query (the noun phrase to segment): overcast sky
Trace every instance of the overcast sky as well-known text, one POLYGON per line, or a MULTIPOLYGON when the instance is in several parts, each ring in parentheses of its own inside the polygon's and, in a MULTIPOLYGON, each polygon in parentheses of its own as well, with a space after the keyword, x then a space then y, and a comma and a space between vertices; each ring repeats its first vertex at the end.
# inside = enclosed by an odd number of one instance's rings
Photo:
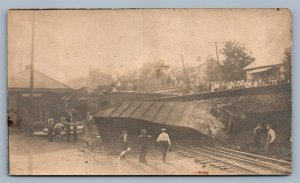
MULTIPOLYGON (((214 44, 210 43, 215 41, 222 42, 230 40, 236 40, 241 42, 250 50, 257 61, 272 62, 283 58, 284 49, 291 46, 291 20, 289 11, 285 9, 275 10, 277 9, 225 9, 221 10, 211 9, 170 9, 166 10, 159 9, 155 10, 53 10, 35 11, 35 19, 42 22, 37 22, 35 28, 35 68, 60 81, 65 82, 74 78, 87 75, 90 69, 99 68, 105 72, 115 75, 141 66, 143 62, 154 61, 162 59, 168 64, 176 66, 181 66, 180 53, 184 56, 186 64, 193 66, 197 65, 204 61, 209 54, 216 56, 214 44), (196 57, 201 57, 200 61, 196 57)), ((9 75, 17 73, 21 70, 21 60, 24 69, 26 64, 30 64, 32 44, 32 25, 33 11, 16 11, 9 12, 8 35, 8 59, 9 75)))

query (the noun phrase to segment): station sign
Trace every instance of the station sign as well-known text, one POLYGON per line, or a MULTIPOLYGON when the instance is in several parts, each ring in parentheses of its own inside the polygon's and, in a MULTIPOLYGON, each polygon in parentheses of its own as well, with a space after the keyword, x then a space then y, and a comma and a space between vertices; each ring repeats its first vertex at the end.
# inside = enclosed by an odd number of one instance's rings
MULTIPOLYGON (((42 97, 42 93, 35 93, 34 92, 33 97, 42 97)), ((30 97, 30 93, 22 93, 22 97, 30 97)))

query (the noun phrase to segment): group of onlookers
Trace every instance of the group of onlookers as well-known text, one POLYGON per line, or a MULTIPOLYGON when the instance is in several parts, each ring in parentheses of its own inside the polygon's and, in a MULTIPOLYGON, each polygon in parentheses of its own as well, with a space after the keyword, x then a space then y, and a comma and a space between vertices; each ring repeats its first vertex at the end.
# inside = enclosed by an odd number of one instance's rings
MULTIPOLYGON (((146 129, 142 129, 137 141, 139 145, 139 161, 140 163, 144 163, 148 162, 146 159, 146 155, 148 151, 148 147, 150 142, 151 142, 151 135, 148 135, 146 129)), ((166 128, 162 128, 161 132, 156 141, 157 145, 159 145, 161 149, 162 153, 162 161, 166 163, 166 159, 167 151, 171 149, 171 142, 169 136, 166 132, 166 128)), ((126 159, 125 155, 130 149, 128 146, 128 134, 126 130, 123 130, 123 134, 120 137, 121 153, 120 158, 121 160, 126 159)))
POLYGON ((274 85, 285 83, 286 83, 290 82, 285 80, 280 80, 272 78, 267 78, 263 79, 259 78, 258 79, 250 81, 241 80, 235 81, 217 81, 206 83, 195 83, 194 89, 198 91, 198 92, 203 91, 209 91, 213 92, 215 91, 226 90, 242 88, 247 88, 260 87, 274 85))
POLYGON ((67 138, 67 142, 70 142, 71 140, 71 133, 75 142, 76 140, 77 142, 78 130, 77 125, 74 123, 63 121, 59 121, 55 123, 53 119, 49 119, 48 122, 48 141, 51 142, 55 141, 57 142, 61 141, 65 141, 63 132, 65 132, 67 138))
POLYGON ((126 91, 132 91, 136 90, 136 85, 134 83, 130 82, 129 81, 126 85, 126 83, 121 83, 123 82, 119 81, 111 85, 111 92, 126 91))
MULTIPOLYGON (((50 142, 57 141, 55 142, 64 141, 70 142, 72 137, 75 142, 78 140, 78 131, 79 133, 78 126, 80 126, 81 125, 77 122, 73 122, 72 119, 72 117, 68 117, 66 118, 62 117, 61 120, 55 123, 53 118, 48 119, 48 124, 47 128, 48 132, 48 141, 50 142), (66 136, 66 139, 63 137, 66 136)), ((83 122, 84 127, 86 124, 92 120, 93 116, 88 113, 90 112, 87 112, 87 117, 83 122)))

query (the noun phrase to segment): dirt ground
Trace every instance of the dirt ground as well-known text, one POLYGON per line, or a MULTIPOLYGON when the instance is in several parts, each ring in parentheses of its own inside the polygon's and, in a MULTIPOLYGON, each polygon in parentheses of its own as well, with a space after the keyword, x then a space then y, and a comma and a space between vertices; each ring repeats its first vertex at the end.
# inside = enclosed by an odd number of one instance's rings
POLYGON ((214 175, 222 174, 226 173, 213 168, 208 165, 204 166, 194 162, 194 160, 179 155, 174 152, 170 152, 169 151, 166 164, 162 162, 160 152, 151 152, 147 155, 148 163, 138 163, 138 154, 133 154, 134 151, 127 153, 127 160, 119 160, 118 155, 112 155, 106 152, 103 148, 98 150, 92 150, 85 147, 86 146, 84 142, 69 143, 65 142, 48 142, 46 137, 32 136, 30 137, 24 134, 18 134, 10 133, 9 138, 9 160, 10 174, 13 175, 207 175, 205 174, 214 175))

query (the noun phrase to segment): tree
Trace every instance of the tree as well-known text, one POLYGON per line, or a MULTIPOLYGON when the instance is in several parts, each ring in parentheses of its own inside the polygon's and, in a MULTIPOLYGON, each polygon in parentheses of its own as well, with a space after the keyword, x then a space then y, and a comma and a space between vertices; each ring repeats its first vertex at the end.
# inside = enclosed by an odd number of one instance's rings
POLYGON ((284 76, 286 80, 291 80, 291 48, 286 48, 284 52, 283 62, 284 64, 284 76))
POLYGON ((224 48, 219 52, 224 56, 224 60, 222 60, 221 64, 221 68, 220 72, 222 80, 228 81, 245 79, 245 73, 243 69, 245 67, 255 60, 256 59, 252 57, 247 53, 248 51, 245 46, 241 45, 238 41, 229 41, 225 43, 224 48))
POLYGON ((206 61, 207 66, 205 71, 206 73, 206 80, 209 81, 217 81, 221 79, 221 65, 216 59, 209 56, 206 61))
POLYGON ((147 62, 143 63, 143 64, 140 69, 140 73, 139 77, 140 79, 145 78, 152 77, 154 74, 154 66, 153 62, 147 62))
POLYGON ((159 60, 152 62, 148 62, 144 63, 140 69, 140 74, 139 78, 141 79, 153 77, 161 77, 165 75, 166 70, 170 68, 170 66, 165 64, 164 61, 165 60, 159 60))

